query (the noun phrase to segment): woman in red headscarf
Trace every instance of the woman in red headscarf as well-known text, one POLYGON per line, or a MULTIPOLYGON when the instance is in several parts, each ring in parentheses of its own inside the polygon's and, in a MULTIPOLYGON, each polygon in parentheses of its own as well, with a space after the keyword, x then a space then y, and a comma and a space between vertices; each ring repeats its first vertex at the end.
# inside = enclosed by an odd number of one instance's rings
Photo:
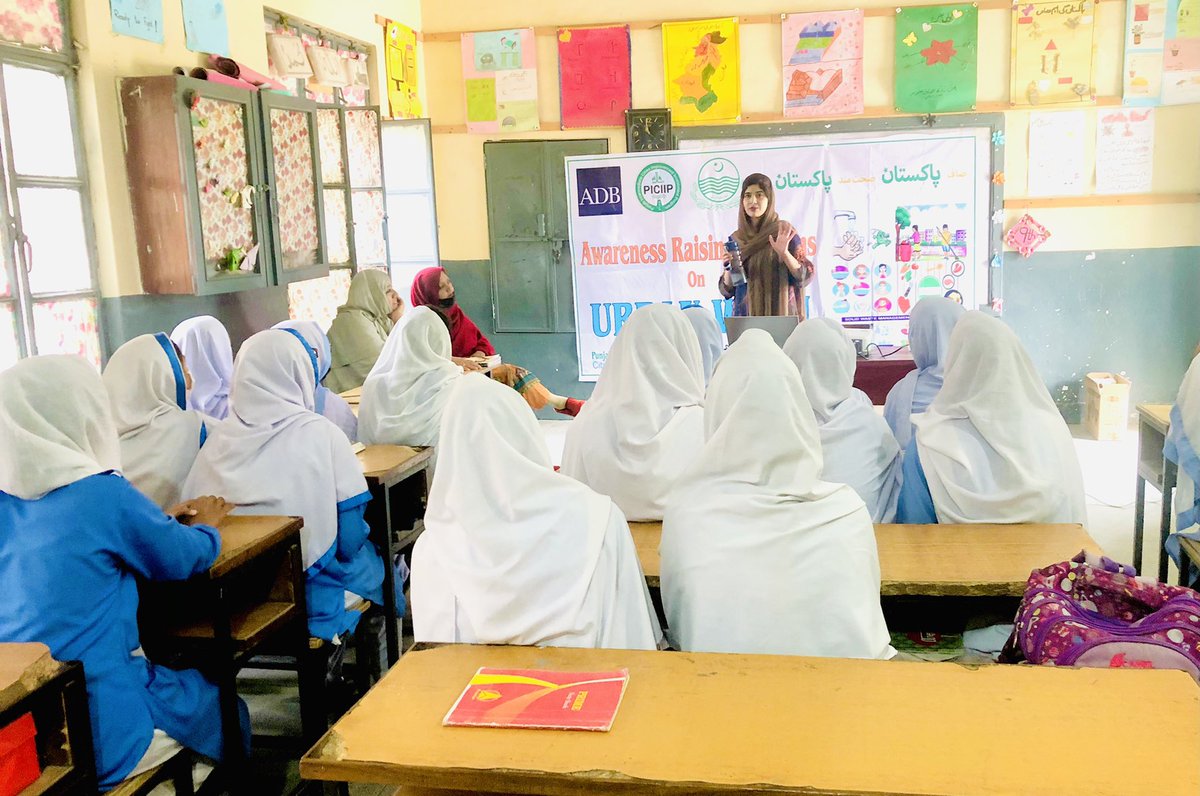
MULTIPOLYGON (((450 331, 452 360, 468 371, 481 369, 479 359, 496 354, 493 345, 477 326, 455 302, 454 287, 446 271, 438 266, 421 270, 413 280, 410 297, 412 306, 427 306, 439 313, 447 322, 450 331)), ((516 389, 533 409, 537 410, 549 405, 559 413, 575 416, 585 402, 551 393, 534 374, 521 367, 502 363, 491 370, 492 378, 516 389)))

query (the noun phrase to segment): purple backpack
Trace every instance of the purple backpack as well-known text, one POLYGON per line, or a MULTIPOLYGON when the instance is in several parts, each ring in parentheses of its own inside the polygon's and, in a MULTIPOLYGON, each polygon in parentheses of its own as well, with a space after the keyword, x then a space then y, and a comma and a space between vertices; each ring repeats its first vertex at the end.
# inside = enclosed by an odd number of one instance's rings
POLYGON ((1084 667, 1119 668, 1180 669, 1200 681, 1200 594, 1190 589, 1167 585, 1136 576, 1135 569, 1082 551, 1075 559, 1031 572, 1017 616, 1015 627, 1000 660, 1014 662, 1024 659, 1035 664, 1084 667))

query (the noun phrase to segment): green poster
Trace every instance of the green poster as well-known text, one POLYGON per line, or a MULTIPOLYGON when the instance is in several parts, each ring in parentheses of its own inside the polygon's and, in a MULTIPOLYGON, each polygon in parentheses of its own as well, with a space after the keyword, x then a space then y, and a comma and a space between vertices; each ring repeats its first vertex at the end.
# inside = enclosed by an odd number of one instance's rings
POLYGON ((895 26, 895 106, 899 112, 926 113, 973 110, 976 102, 977 71, 978 9, 970 4, 905 8, 897 10, 895 26))

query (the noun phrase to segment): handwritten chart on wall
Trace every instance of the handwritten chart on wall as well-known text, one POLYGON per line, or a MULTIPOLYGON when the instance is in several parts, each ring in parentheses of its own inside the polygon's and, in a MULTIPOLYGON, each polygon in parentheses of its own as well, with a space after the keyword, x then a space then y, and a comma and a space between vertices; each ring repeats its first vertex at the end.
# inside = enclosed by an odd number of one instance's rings
POLYGON ((413 29, 398 22, 388 21, 385 28, 385 53, 386 57, 387 91, 391 118, 419 118, 422 114, 418 92, 418 62, 416 53, 417 41, 416 33, 413 29))
POLYGON ((784 115, 788 117, 803 117, 859 114, 863 112, 863 12, 858 10, 821 13, 786 14, 782 21, 784 106, 784 115))
POLYGON ((1140 110, 1131 108, 1099 112, 1097 122, 1096 155, 1096 194, 1148 193, 1152 190, 1154 130, 1154 108, 1140 110))
POLYGON ((1138 106, 1158 105, 1162 90, 1164 47, 1167 12, 1167 0, 1130 0, 1127 5, 1123 86, 1123 101, 1125 105, 1138 106))
POLYGON ((740 118, 740 82, 738 24, 736 18, 719 18, 704 20, 662 24, 665 91, 674 124, 697 124, 736 121, 740 118))
POLYGON ((619 127, 624 125, 624 112, 632 106, 631 87, 630 37, 628 25, 602 28, 559 28, 558 34, 561 122, 562 128, 619 127))
POLYGON ((163 29, 163 11, 162 0, 110 0, 110 12, 112 29, 114 33, 135 37, 161 44, 164 40, 163 29))
POLYGON ((461 34, 462 61, 467 107, 467 129, 472 133, 532 131, 539 129, 535 35, 532 28, 461 34))
POLYGON ((1041 105, 1089 101, 1094 99, 1093 74, 1095 19, 1095 7, 1092 0, 1076 0, 1071 2, 1017 2, 1012 11, 1012 43, 1011 100, 1016 105, 1041 105))
POLYGON ((1200 102, 1200 0, 1169 0, 1167 8, 1163 67, 1162 104, 1183 104, 1200 102))
POLYGON ((977 86, 978 9, 970 4, 897 9, 895 28, 895 86, 896 108, 900 112, 927 113, 971 110, 975 107, 977 86))

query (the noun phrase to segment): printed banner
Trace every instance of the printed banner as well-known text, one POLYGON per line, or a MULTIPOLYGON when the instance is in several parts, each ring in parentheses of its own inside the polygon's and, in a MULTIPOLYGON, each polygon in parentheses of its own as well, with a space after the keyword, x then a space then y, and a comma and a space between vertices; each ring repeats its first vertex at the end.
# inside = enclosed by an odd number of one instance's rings
POLYGON ((664 23, 662 27, 665 87, 668 106, 672 112, 672 122, 676 125, 701 124, 737 121, 740 115, 740 82, 738 28, 737 20, 733 17, 674 23, 664 23))
POLYGON ((1167 0, 1129 0, 1127 7, 1123 87, 1123 100, 1125 105, 1146 106, 1159 104, 1162 88, 1164 47, 1167 12, 1167 0))
POLYGON ((387 94, 391 118, 418 118, 422 116, 422 108, 418 92, 417 34, 413 29, 400 23, 388 20, 385 27, 385 45, 387 85, 387 94))
POLYGON ((1012 16, 1012 57, 1010 98, 1014 105, 1037 105, 1089 101, 1094 100, 1093 71, 1095 20, 1093 0, 1070 0, 1066 2, 1019 2, 1014 5, 1012 16))
POLYGON ((1196 103, 1200 102, 1200 0, 1169 0, 1167 7, 1163 66, 1162 103, 1166 105, 1196 103))
POLYGON ((786 14, 782 22, 784 102, 784 115, 788 117, 814 117, 861 114, 864 110, 863 89, 863 12, 858 10, 821 13, 786 14))
POLYGON ((465 87, 468 132, 479 133, 534 131, 539 129, 535 35, 532 28, 461 34, 462 65, 465 87))
POLYGON ((909 310, 920 297, 948 296, 974 308, 987 300, 990 166, 990 128, 941 132, 825 136, 811 141, 740 145, 709 149, 567 158, 567 188, 571 203, 570 240, 574 272, 577 340, 581 380, 596 380, 615 335, 636 307, 655 302, 711 307, 721 324, 731 308, 718 291, 725 241, 737 227, 742 179, 755 172, 766 174, 774 183, 779 215, 794 225, 818 271, 805 296, 809 315, 835 317, 846 323, 872 323, 879 343, 903 343, 909 310))
POLYGON ((977 85, 978 8, 970 4, 897 9, 895 24, 895 86, 896 108, 899 112, 926 113, 972 110, 975 106, 977 85))
POLYGON ((1098 115, 1096 149, 1096 194, 1147 193, 1152 190, 1154 129, 1154 109, 1148 108, 1144 110, 1099 110, 1098 115))
POLYGON ((632 107, 630 37, 628 26, 601 28, 559 28, 558 34, 561 122, 561 128, 624 127, 624 111, 632 107))

